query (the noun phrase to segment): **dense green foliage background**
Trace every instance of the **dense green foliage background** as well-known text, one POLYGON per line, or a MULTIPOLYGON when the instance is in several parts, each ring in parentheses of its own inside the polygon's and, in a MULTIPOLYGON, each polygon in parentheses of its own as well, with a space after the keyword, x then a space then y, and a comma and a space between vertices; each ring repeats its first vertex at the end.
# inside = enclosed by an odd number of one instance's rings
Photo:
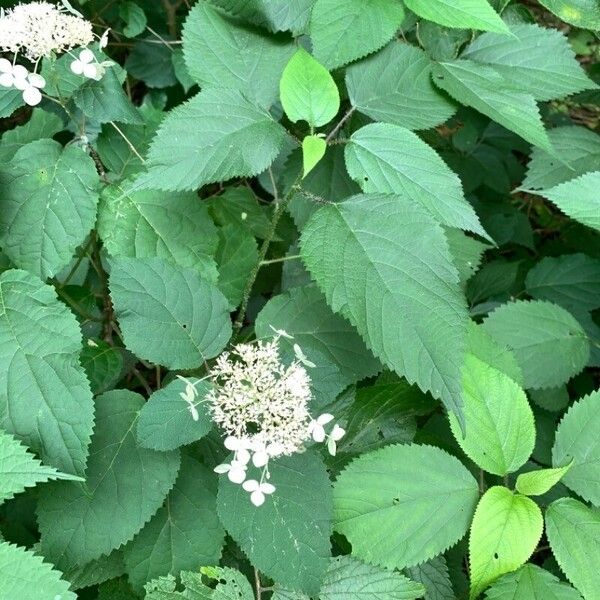
MULTIPOLYGON (((97 81, 71 72, 72 55, 48 56, 37 67, 46 80, 43 101, 32 110, 17 89, 0 89, 0 600, 178 600, 320 600, 600 599, 600 135, 599 3, 595 0, 179 0, 71 0, 99 35, 110 28, 108 47, 94 50, 98 60, 113 63, 97 81), (291 357, 296 343, 311 364, 313 413, 333 413, 346 431, 333 457, 316 447, 275 461, 271 470, 278 490, 257 508, 240 488, 212 471, 228 454, 207 410, 192 420, 180 376, 204 378, 218 355, 237 341, 270 338, 274 329, 288 332, 280 344, 291 357)), ((198 383, 201 397, 211 388, 198 383)))

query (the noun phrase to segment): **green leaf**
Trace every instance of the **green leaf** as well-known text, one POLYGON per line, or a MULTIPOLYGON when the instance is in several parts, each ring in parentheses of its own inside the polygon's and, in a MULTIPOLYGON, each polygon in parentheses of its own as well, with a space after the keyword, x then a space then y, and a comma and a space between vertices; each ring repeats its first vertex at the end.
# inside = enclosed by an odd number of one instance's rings
POLYGON ((123 33, 126 37, 131 38, 135 37, 141 33, 146 29, 147 19, 144 11, 136 2, 126 1, 119 6, 119 16, 126 24, 123 28, 123 33))
POLYGON ((350 175, 366 193, 391 193, 396 194, 416 205, 422 205, 430 215, 442 224, 475 232, 489 239, 472 206, 465 200, 460 179, 444 162, 437 153, 414 133, 406 129, 386 123, 368 124, 354 133, 345 149, 346 166, 350 175))
POLYGON ((543 530, 543 519, 541 511, 535 502, 525 496, 514 493, 502 486, 496 486, 487 490, 477 507, 471 528, 469 543, 469 556, 471 583, 470 599, 475 598, 501 575, 515 570, 525 563, 533 553, 541 537, 543 530))
POLYGON ((507 574, 495 582, 486 592, 486 600, 581 600, 580 594, 569 585, 561 581, 551 573, 533 564, 527 564, 515 572, 507 574))
POLYGON ((247 97, 265 108, 269 108, 278 97, 279 83, 283 69, 294 52, 295 48, 288 38, 272 36, 252 26, 235 20, 214 9, 206 2, 198 2, 190 12, 183 28, 183 45, 184 57, 189 74, 203 89, 212 88, 230 88, 238 90, 247 97))
POLYGON ((211 214, 216 222, 223 227, 231 225, 236 229, 245 230, 253 236, 263 239, 267 236, 270 229, 270 221, 265 210, 259 203, 257 198, 251 190, 244 186, 242 187, 234 187, 226 189, 222 195, 212 197, 208 203, 211 214))
POLYGON ((565 214, 575 220, 596 230, 600 230, 600 198, 597 192, 600 185, 600 171, 587 173, 577 178, 538 193, 551 201, 565 214))
POLYGON ((219 522, 216 511, 216 476, 193 458, 183 455, 180 471, 174 486, 167 496, 165 503, 132 541, 124 549, 125 562, 130 583, 138 590, 142 589, 145 582, 162 575, 172 574, 177 576, 181 570, 197 570, 200 566, 217 564, 219 560, 225 534, 219 522))
POLYGON ((163 451, 169 451, 198 440, 205 436, 210 430, 212 426, 212 421, 203 399, 210 389, 210 384, 193 377, 186 378, 194 387, 197 393, 197 399, 194 403, 197 413, 198 419, 194 420, 190 408, 190 404, 179 395, 186 391, 187 384, 179 378, 175 379, 165 387, 155 391, 141 409, 136 431, 137 441, 141 447, 163 451))
POLYGON ((51 467, 44 465, 12 436, 0 430, 0 503, 14 496, 29 487, 33 487, 38 483, 44 483, 51 479, 78 480, 79 478, 68 474, 62 473, 51 467))
POLYGON ((598 590, 600 590, 600 571, 597 566, 600 562, 600 508, 589 508, 577 500, 569 498, 561 498, 550 505, 546 512, 546 533, 553 553, 562 570, 567 577, 586 599, 592 600, 598 597, 598 590))
POLYGON ((589 344, 584 331, 571 314, 557 305, 541 301, 516 301, 502 305, 491 313, 483 322, 483 328, 501 346, 511 350, 523 372, 524 386, 527 389, 549 388, 559 386, 581 371, 586 365, 589 355, 589 344))
POLYGON ((375 120, 389 123, 415 130, 428 129, 449 119, 456 112, 456 105, 435 87, 431 80, 431 62, 425 52, 420 49, 405 43, 394 41, 376 54, 348 67, 346 71, 346 84, 350 101, 356 109, 375 120))
POLYGON ((362 560, 389 568, 399 568, 415 565, 440 553, 458 541, 467 532, 478 498, 478 485, 470 473, 457 459, 438 448, 414 445, 393 445, 365 454, 352 462, 339 476, 334 488, 335 529, 346 536, 352 545, 353 554, 362 560))
POLYGON ((332 312, 325 302, 325 298, 315 286, 294 288, 269 300, 257 317, 255 324, 257 338, 268 338, 273 336, 273 328, 286 330, 295 340, 280 339, 280 344, 291 349, 294 342, 303 347, 314 347, 338 366, 344 383, 348 385, 360 380, 374 375, 382 369, 381 365, 371 354, 359 336, 346 320, 332 312))
POLYGON ((319 596, 320 600, 375 600, 379 598, 385 598, 385 600, 410 600, 421 598, 424 592, 423 586, 396 572, 365 564, 349 556, 340 556, 332 560, 324 579, 319 596))
POLYGON ((323 291, 332 309, 350 320, 376 355, 396 372, 444 401, 448 408, 461 413, 461 392, 460 371, 463 360, 468 319, 464 302, 443 230, 425 210, 401 196, 371 194, 355 196, 340 203, 325 206, 315 213, 303 231, 301 249, 305 264, 323 291), (345 252, 331 252, 332 247, 343 248, 345 252))
POLYGON ((447 564, 443 554, 430 560, 407 569, 409 576, 414 580, 423 584, 426 590, 424 597, 427 600, 456 600, 456 596, 449 575, 447 564))
POLYGON ((284 110, 289 119, 294 123, 300 120, 304 120, 312 127, 319 127, 328 123, 333 119, 339 110, 340 104, 339 90, 329 72, 301 46, 288 62, 282 74, 280 82, 280 99, 284 110))
POLYGON ((258 174, 269 166, 277 155, 286 135, 285 130, 264 110, 253 104, 235 89, 212 89, 208 88, 174 109, 166 116, 150 148, 148 156, 148 172, 140 177, 137 185, 166 191, 177 190, 192 190, 212 182, 228 180, 235 177, 248 177, 258 174), (196 123, 196 127, 190 128, 190 123, 196 123))
POLYGON ((302 143, 303 161, 303 178, 305 178, 314 168, 324 156, 327 148, 327 143, 324 138, 314 135, 309 135, 304 138, 302 143))
POLYGON ((115 257, 134 257, 138 258, 157 257, 166 259, 182 267, 197 269, 206 278, 216 280, 216 267, 211 257, 215 253, 218 242, 217 230, 208 213, 206 205, 199 201, 197 195, 190 192, 168 193, 146 190, 135 192, 127 192, 127 186, 112 185, 105 188, 101 197, 98 218, 98 231, 108 252, 115 257))
POLYGON ((382 47, 393 38, 404 18, 405 13, 402 4, 396 0, 317 0, 313 8, 310 26, 310 34, 313 44, 315 58, 329 69, 337 68, 373 52, 382 47))
POLYGON ((57 300, 55 289, 44 284, 31 274, 17 270, 8 270, 0 276, 0 427, 11 433, 40 455, 43 462, 67 473, 82 475, 84 471, 93 424, 93 400, 87 379, 79 363, 79 355, 81 348, 81 331, 75 318, 65 305, 57 300))
POLYGON ((231 324, 227 300, 215 286, 199 276, 196 271, 179 267, 160 258, 133 259, 129 258, 116 258, 111 263, 110 286, 111 294, 126 346, 139 357, 175 369, 189 369, 198 367, 207 359, 218 355, 231 336, 231 324))
POLYGON ((276 488, 275 493, 269 496, 261 507, 257 507, 252 504, 248 493, 239 485, 231 483, 225 476, 220 479, 217 507, 220 519, 230 535, 236 541, 255 567, 274 581, 292 589, 303 591, 311 595, 318 594, 324 574, 329 564, 332 502, 330 482, 324 465, 317 454, 308 451, 302 454, 282 457, 269 464, 270 481, 276 488))
POLYGON ((0 541, 0 568, 1 594, 5 599, 32 600, 38 600, 42 597, 57 600, 76 600, 76 595, 69 590, 70 584, 61 578, 61 574, 57 571, 41 557, 29 551, 6 542, 0 541))
POLYGON ((131 539, 159 508, 175 480, 179 466, 179 456, 176 452, 162 453, 141 448, 136 444, 134 432, 138 414, 145 401, 140 395, 124 390, 116 390, 96 398, 96 425, 92 439, 85 483, 50 483, 40 489, 38 508, 38 521, 41 533, 41 552, 55 563, 65 569, 84 564, 112 551, 131 539))
POLYGON ((455 438, 465 453, 481 468, 490 473, 503 476, 515 471, 525 463, 532 453, 535 442, 534 417, 524 392, 515 382, 503 373, 489 366, 471 354, 466 357, 463 380, 465 427, 464 437, 454 414, 449 414, 450 424, 455 438))
POLYGON ((499 16, 492 8, 487 0, 463 0, 459 3, 448 0, 404 0, 407 7, 417 15, 428 20, 445 26, 463 29, 467 28, 504 33, 508 33, 509 29, 499 16))
POLYGON ((22 92, 14 88, 5 88, 0 86, 0 118, 6 118, 11 116, 15 110, 16 110, 25 104, 22 98, 22 92))
POLYGON ((596 391, 573 404, 562 420, 557 429, 554 445, 552 451, 552 461, 554 465, 561 466, 572 462, 571 467, 563 479, 563 483, 586 500, 600 507, 600 439, 597 434, 600 429, 600 391, 596 391))
POLYGON ((174 54, 173 47, 163 43, 158 43, 156 37, 152 34, 144 38, 140 38, 133 42, 133 47, 129 52, 124 66, 130 76, 145 83, 148 88, 163 88, 175 85, 177 81, 173 60, 174 54))
POLYGON ((120 350, 101 340, 89 338, 81 353, 80 357, 81 363, 90 382, 92 393, 95 395, 106 391, 114 386, 121 376, 123 369, 123 356, 120 350))
POLYGON ((65 571, 65 578, 71 583, 71 587, 75 590, 99 584, 125 574, 125 567, 121 550, 113 550, 109 555, 103 556, 80 567, 76 567, 65 571))
POLYGON ((470 60, 491 65, 505 80, 508 84, 516 89, 530 94, 537 100, 547 101, 597 87, 587 76, 579 63, 567 38, 563 33, 555 29, 542 28, 536 24, 515 24, 510 26, 511 36, 494 33, 486 33, 475 39, 461 56, 470 60))
POLYGON ((548 130, 548 136, 559 160, 538 148, 534 148, 531 155, 531 160, 528 165, 527 176, 519 189, 547 189, 596 169, 600 161, 600 136, 587 128, 576 126, 565 126, 548 130))
POLYGON ((543 495, 557 484, 569 470, 571 463, 561 468, 541 469, 519 474, 516 481, 516 490, 524 495, 531 496, 543 495))
POLYGON ((600 8, 595 0, 540 0, 540 4, 555 14, 561 19, 578 27, 597 30, 600 29, 600 8))
POLYGON ((10 163, 0 170, 0 194, 2 198, 0 216, 0 241, 6 254, 16 266, 30 271, 43 279, 53 276, 69 263, 77 247, 83 243, 95 222, 96 215, 98 176, 93 160, 82 150, 73 145, 63 148, 59 143, 52 140, 43 139, 26 145, 19 149, 10 163))
POLYGON ((510 87, 503 77, 491 67, 468 60, 461 60, 439 63, 433 66, 433 80, 436 85, 447 92, 460 103, 473 108, 517 134, 532 144, 552 153, 552 148, 540 116, 539 111, 534 99, 531 95, 510 87))
POLYGON ((459 273, 460 280, 463 285, 473 276, 478 269, 483 258, 484 253, 490 246, 464 234, 461 230, 447 227, 445 231, 453 261, 459 273))

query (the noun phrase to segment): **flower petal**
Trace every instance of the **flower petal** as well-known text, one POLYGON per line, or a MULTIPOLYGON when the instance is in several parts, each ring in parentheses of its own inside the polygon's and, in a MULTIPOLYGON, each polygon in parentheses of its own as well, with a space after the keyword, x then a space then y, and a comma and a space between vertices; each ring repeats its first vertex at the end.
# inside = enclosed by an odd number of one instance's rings
POLYGON ((224 444, 225 448, 229 450, 233 451, 237 450, 240 446, 239 439, 233 436, 229 436, 225 439, 224 444))
POLYGON ((312 433, 312 437, 315 442, 323 442, 325 439, 325 431, 322 425, 318 423, 316 423, 313 429, 312 433))
POLYGON ((12 73, 13 68, 12 64, 8 59, 4 58, 0 58, 0 73, 12 73))
POLYGON ((214 473, 215 472, 219 474, 223 474, 229 472, 231 468, 231 465, 226 463, 222 463, 224 464, 217 465, 214 469, 214 473))
POLYGON ((96 79, 98 75, 98 68, 96 64, 84 64, 83 67, 83 73, 85 77, 92 79, 96 79))
POLYGON ((269 456, 265 450, 259 452, 255 452, 252 457, 252 461, 255 467, 259 468, 263 467, 267 464, 269 460, 269 456))
POLYGON ((24 90, 22 95, 24 102, 30 106, 35 106, 39 104, 42 99, 42 95, 38 88, 33 86, 29 86, 24 90))
POLYGON ((31 85, 37 88, 44 88, 46 84, 46 81, 44 77, 39 74, 35 73, 30 73, 28 76, 28 80, 31 85))
POLYGON ((4 87, 12 87, 14 82, 14 78, 12 74, 7 72, 5 73, 0 74, 0 85, 4 87))
POLYGON ((331 439, 335 441, 339 441, 345 434, 345 430, 338 425, 336 424, 333 429, 330 435, 331 439))
POLYGON ((276 489, 275 486, 269 483, 265 482, 263 482, 260 486, 260 490, 265 494, 270 494, 274 493, 276 489))
POLYGON ((317 423, 320 425, 324 425, 330 422, 334 419, 334 416, 328 413, 324 413, 317 418, 317 423))
POLYGON ((73 60, 70 65, 70 68, 73 73, 77 75, 82 75, 83 73, 83 68, 84 64, 79 60, 73 60))
POLYGON ((79 59, 82 63, 87 64, 92 63, 95 59, 95 57, 94 53, 90 50, 86 48, 81 51, 79 55, 79 59))
POLYGON ((232 466, 228 473, 228 477, 230 481, 234 483, 239 484, 243 483, 246 477, 246 468, 239 468, 232 466))
POLYGON ((242 448, 237 450, 236 457, 236 461, 241 464, 243 465, 247 465, 249 463, 251 456, 249 451, 244 448, 242 448))
POLYGON ((257 490, 261 488, 260 487, 258 481, 254 480, 250 479, 252 480, 246 480, 243 484, 243 489, 249 492, 252 492, 257 490))
POLYGON ((265 500, 265 495, 259 490, 255 490, 257 491, 252 492, 250 498, 251 502, 256 506, 258 507, 262 505, 263 504, 265 500))

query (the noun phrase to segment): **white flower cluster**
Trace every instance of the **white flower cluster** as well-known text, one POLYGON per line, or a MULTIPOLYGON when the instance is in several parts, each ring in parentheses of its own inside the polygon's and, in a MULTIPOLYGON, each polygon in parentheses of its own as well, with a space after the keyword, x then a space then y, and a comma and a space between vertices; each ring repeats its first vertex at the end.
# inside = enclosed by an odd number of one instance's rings
POLYGON ((18 90, 22 91, 22 95, 24 102, 31 106, 34 106, 40 103, 42 99, 41 89, 45 87, 46 83, 45 79, 40 75, 36 73, 31 73, 24 67, 18 64, 14 65, 5 58, 0 58, 0 85, 7 87, 13 87, 18 90))
POLYGON ((314 420, 310 416, 308 405, 311 398, 310 379, 301 361, 304 357, 299 348, 295 351, 298 359, 287 366, 282 364, 279 353, 279 337, 286 332, 277 332, 278 336, 269 342, 259 341, 253 344, 240 344, 230 352, 222 353, 210 374, 214 387, 206 397, 213 420, 226 432, 225 447, 235 453, 232 461, 218 466, 215 471, 222 474, 227 473, 229 480, 243 486, 256 506, 262 505, 267 495, 272 494, 276 488, 265 480, 270 478, 268 464, 271 459, 304 451, 306 442, 311 438, 319 442, 327 441, 329 451, 335 455, 337 441, 346 433, 339 425, 334 424, 329 435, 325 430, 325 426, 333 421, 333 415, 325 414, 314 420), (247 479, 247 472, 251 464, 262 471, 259 479, 247 479))

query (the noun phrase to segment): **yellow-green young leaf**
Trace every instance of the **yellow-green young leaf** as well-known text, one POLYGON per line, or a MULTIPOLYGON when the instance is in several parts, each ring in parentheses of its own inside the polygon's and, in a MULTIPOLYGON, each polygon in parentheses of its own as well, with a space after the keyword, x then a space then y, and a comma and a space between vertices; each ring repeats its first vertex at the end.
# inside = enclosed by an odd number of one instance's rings
POLYGON ((305 136, 302 143, 303 161, 303 178, 307 176, 323 157, 327 148, 327 142, 321 137, 315 135, 305 136))
POLYGON ((525 394, 518 384, 503 373, 491 367, 472 355, 468 353, 463 371, 463 394, 465 425, 465 436, 462 432, 454 414, 449 414, 452 431, 461 448, 479 467, 493 474, 502 475, 515 471, 525 463, 533 450, 535 442, 535 432, 534 417, 525 394))
POLYGON ((301 46, 292 57, 284 69, 280 83, 280 99, 285 112, 289 119, 293 122, 304 120, 312 127, 318 127, 326 124, 332 120, 339 110, 340 102, 339 91, 330 73, 301 46))
POLYGON ((406 6, 417 15, 426 19, 445 26, 464 29, 474 29, 509 33, 508 28, 497 13, 493 10, 487 0, 462 0, 458 2, 451 0, 405 0, 406 6))
POLYGON ((519 474, 516 483, 516 490, 522 494, 528 496, 532 496, 543 495, 558 483, 569 469, 572 463, 563 467, 543 469, 519 474))
POLYGON ((574 25, 578 27, 597 30, 600 29, 600 6, 596 0, 539 0, 541 4, 556 15, 562 20, 574 25))
POLYGON ((525 563, 533 553, 541 537, 543 529, 543 518, 540 508, 530 498, 512 492, 503 486, 496 486, 489 489, 479 501, 471 527, 469 543, 469 554, 471 585, 470 598, 475 598, 501 575, 515 570, 525 563))
POLYGON ((557 429, 552 455, 553 465, 563 465, 571 461, 572 465, 568 473, 564 476, 563 483, 586 500, 600 507, 600 391, 596 391, 580 400, 572 406, 563 418, 557 429))
POLYGON ((591 508, 572 498, 562 498, 552 503, 546 511, 546 533, 553 553, 562 570, 575 587, 581 592, 586 600, 597 600, 600 596, 600 523, 600 508, 591 508))

